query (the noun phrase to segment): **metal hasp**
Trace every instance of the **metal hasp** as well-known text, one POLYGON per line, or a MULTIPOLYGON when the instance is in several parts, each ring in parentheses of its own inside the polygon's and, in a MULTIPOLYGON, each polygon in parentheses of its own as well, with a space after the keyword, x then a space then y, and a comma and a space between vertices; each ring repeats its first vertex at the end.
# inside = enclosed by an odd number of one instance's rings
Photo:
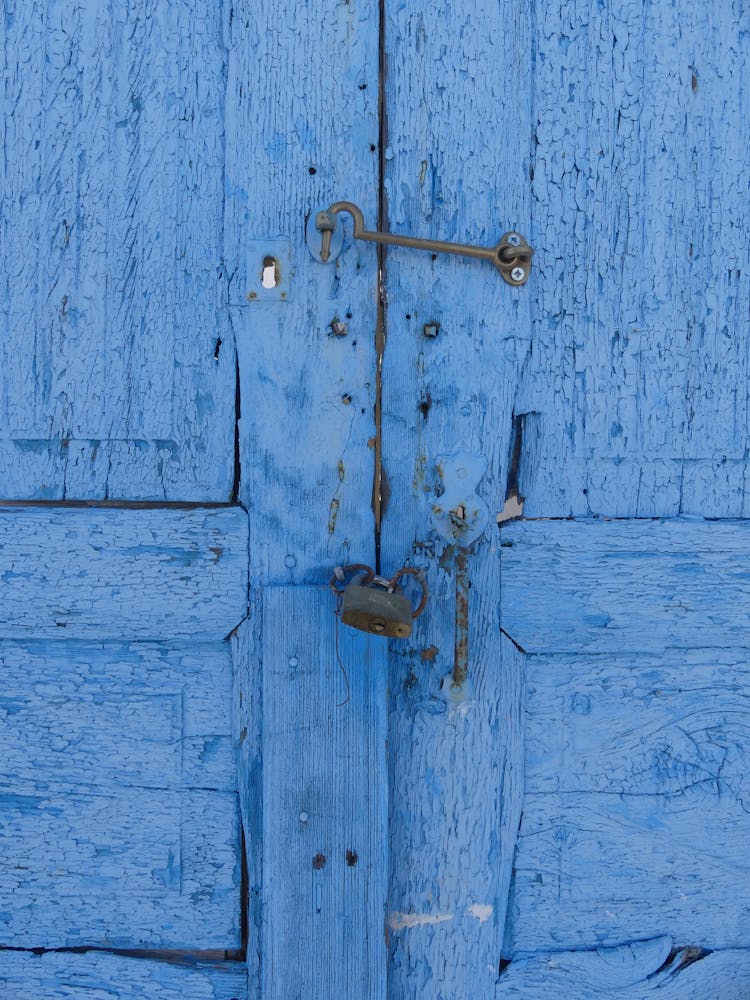
POLYGON ((337 213, 348 212, 354 220, 354 238, 362 240, 435 252, 441 252, 489 260, 496 266, 507 283, 517 286, 525 284, 530 275, 533 250, 519 233, 513 231, 506 233, 495 247, 487 248, 435 240, 430 240, 395 234, 370 231, 366 229, 363 214, 355 204, 347 201, 340 201, 331 205, 329 209, 318 213, 316 217, 316 226, 322 235, 321 260, 325 263, 329 259, 332 235, 337 227, 337 213))

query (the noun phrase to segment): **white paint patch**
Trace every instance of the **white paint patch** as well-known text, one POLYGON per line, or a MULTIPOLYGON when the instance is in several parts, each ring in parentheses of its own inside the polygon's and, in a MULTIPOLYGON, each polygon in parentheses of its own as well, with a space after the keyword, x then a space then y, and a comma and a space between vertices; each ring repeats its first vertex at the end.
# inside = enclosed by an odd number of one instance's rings
POLYGON ((469 914, 482 923, 486 922, 494 913, 494 906, 487 904, 477 904, 469 905, 468 910, 469 914))
POLYGON ((388 917, 388 925, 390 929, 397 930, 408 929, 425 925, 433 925, 449 921, 454 919, 454 915, 450 913, 424 914, 410 913, 401 913, 397 911, 392 911, 388 917))

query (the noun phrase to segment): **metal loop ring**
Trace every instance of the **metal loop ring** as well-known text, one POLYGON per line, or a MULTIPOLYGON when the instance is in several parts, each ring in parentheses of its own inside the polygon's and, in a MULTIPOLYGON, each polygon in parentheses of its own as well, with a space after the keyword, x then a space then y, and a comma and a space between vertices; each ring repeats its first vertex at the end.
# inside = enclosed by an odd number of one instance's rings
MULTIPOLYGON (((340 568, 343 575, 354 574, 358 572, 363 572, 366 574, 364 579, 360 583, 366 586, 373 582, 375 575, 371 567, 365 564, 351 564, 340 568)), ((335 570, 329 582, 329 587, 335 594, 340 595, 346 588, 337 586, 338 577, 335 570)))
POLYGON ((404 567, 397 572, 389 582, 389 588, 395 588, 400 578, 406 575, 411 575, 415 577, 420 585, 422 590, 422 597, 417 607, 412 614, 412 619, 415 619, 421 615, 425 608, 428 600, 428 590, 424 570, 411 567, 404 567))

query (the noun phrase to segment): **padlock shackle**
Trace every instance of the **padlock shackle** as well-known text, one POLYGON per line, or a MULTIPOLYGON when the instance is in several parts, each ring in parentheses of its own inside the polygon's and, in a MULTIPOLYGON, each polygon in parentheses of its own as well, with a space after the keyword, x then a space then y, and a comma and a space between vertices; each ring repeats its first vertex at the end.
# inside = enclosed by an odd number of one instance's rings
POLYGON ((375 574, 372 568, 365 564, 351 564, 343 567, 337 567, 332 576, 329 582, 330 589, 337 595, 341 595, 346 588, 345 577, 348 574, 354 574, 361 572, 365 574, 365 578, 359 584, 366 586, 373 582, 375 578, 375 574), (343 584, 341 587, 337 586, 337 582, 343 584))
POLYGON ((411 567, 404 567, 395 574, 388 583, 388 587, 395 589, 401 577, 407 575, 412 575, 416 578, 422 589, 422 597, 417 607, 412 614, 412 619, 415 619, 421 615, 426 606, 428 598, 428 592, 424 570, 411 567))

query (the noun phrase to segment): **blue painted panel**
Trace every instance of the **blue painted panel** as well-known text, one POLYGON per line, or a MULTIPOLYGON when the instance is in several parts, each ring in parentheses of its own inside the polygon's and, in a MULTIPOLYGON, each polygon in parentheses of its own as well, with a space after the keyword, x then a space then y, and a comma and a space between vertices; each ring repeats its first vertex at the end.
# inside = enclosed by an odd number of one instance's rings
POLYGON ((746 900, 750 884, 745 851, 750 832, 746 803, 747 748, 750 719, 745 691, 749 674, 746 523, 674 521, 528 522, 506 526, 502 531, 503 627, 531 654, 526 661, 526 779, 506 948, 509 953, 613 945, 670 932, 677 941, 714 950, 750 945, 746 900))
POLYGON ((502 626, 526 652, 648 652, 669 647, 744 646, 750 644, 750 578, 747 565, 750 534, 750 522, 711 522, 673 519, 668 521, 647 520, 518 522, 502 530, 502 626))
POLYGON ((167 962, 92 952, 84 954, 54 953, 36 955, 7 952, 0 953, 0 985, 6 989, 9 1000, 87 1000, 103 998, 107 1000, 248 1000, 244 967, 241 963, 206 964, 171 964, 167 962))
POLYGON ((0 498, 89 498, 230 500, 234 472, 235 357, 226 305, 227 276, 222 263, 225 59, 221 4, 189 0, 103 4, 95 0, 52 5, 9 0, 0 19, 0 59, 6 84, 0 97, 4 134, 0 165, 3 181, 0 223, 0 498))
POLYGON ((131 948, 237 948, 240 942, 240 842, 236 769, 230 737, 231 659, 224 644, 185 647, 158 645, 66 642, 21 644, 0 643, 0 718, 0 854, 7 862, 0 905, 0 943, 7 947, 93 946, 131 948))
POLYGON ((3 600, 0 604, 0 635, 13 638, 60 638, 139 639, 192 638, 224 639, 247 613, 247 516, 241 508, 147 510, 24 506, 0 508, 0 576, 3 600))
POLYGON ((498 1000, 557 1000, 562 997, 566 1000, 647 1000, 707 1000, 715 997, 724 1000, 745 1000, 748 994, 747 979, 750 968, 750 952, 743 950, 729 950, 706 954, 691 948, 672 948, 672 939, 667 936, 650 940, 640 940, 612 949, 599 948, 573 952, 550 952, 518 958, 501 975, 496 993, 498 1000))
MULTIPOLYGON (((531 115, 519 106, 529 144, 534 278, 528 287, 534 318, 533 345, 517 387, 515 412, 528 414, 520 479, 527 515, 632 517, 689 514, 732 517, 748 516, 748 339, 750 335, 749 210, 750 163, 745 142, 750 48, 747 11, 741 2, 679 4, 542 0, 523 9, 532 26, 531 115)), ((483 65, 481 75, 516 80, 513 43, 507 37, 498 43, 496 72, 483 65)), ((503 130, 478 119, 476 132, 492 147, 506 170, 503 130)))

